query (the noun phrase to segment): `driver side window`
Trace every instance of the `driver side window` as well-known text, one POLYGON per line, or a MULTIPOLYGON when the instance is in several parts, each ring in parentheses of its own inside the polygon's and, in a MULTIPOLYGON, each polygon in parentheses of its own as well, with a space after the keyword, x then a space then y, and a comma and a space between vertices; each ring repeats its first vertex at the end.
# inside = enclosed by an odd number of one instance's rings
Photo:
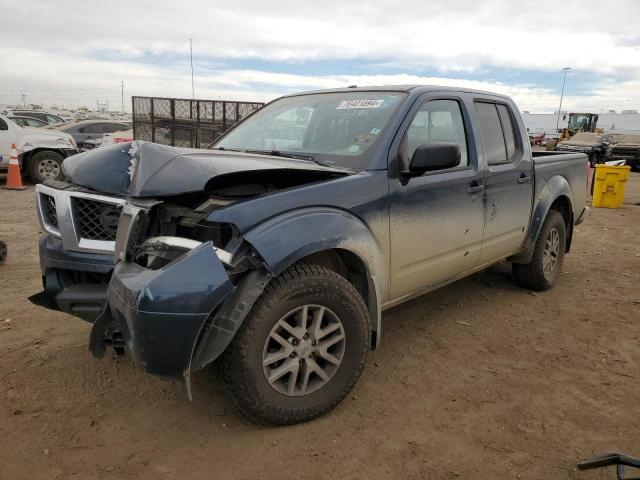
POLYGON ((407 160, 411 159, 418 146, 431 143, 442 142, 455 143, 460 147, 461 159, 459 167, 466 167, 468 163, 467 145, 463 119, 459 103, 455 100, 432 100, 424 103, 416 113, 403 139, 403 147, 407 156, 407 160))

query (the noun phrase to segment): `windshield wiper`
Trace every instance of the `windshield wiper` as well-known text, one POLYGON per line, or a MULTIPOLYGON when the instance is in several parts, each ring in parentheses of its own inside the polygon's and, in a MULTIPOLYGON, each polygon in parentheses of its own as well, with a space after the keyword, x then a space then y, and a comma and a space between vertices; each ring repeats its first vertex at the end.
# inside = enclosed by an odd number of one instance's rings
POLYGON ((278 156, 286 158, 302 159, 303 160, 311 161, 321 166, 333 168, 338 168, 352 172, 353 170, 349 168, 345 167, 341 167, 331 163, 316 159, 310 155, 304 155, 286 152, 284 152, 277 150, 244 150, 248 153, 253 153, 274 156, 278 156))
POLYGON ((276 156, 287 158, 299 159, 313 162, 318 165, 333 168, 338 168, 349 171, 353 171, 352 169, 335 165, 329 162, 325 162, 317 159, 310 155, 305 155, 286 152, 275 150, 265 150, 243 149, 228 149, 224 147, 216 147, 211 150, 233 151, 237 152, 257 154, 259 155, 276 156))
POLYGON ((286 158, 302 159, 303 160, 316 161, 313 157, 309 155, 303 155, 291 153, 284 152, 277 150, 243 150, 244 152, 265 155, 274 156, 278 156, 286 158))
POLYGON ((233 149, 222 147, 214 147, 212 148, 206 147, 207 149, 212 150, 228 151, 239 152, 244 152, 244 150, 238 149, 233 149))

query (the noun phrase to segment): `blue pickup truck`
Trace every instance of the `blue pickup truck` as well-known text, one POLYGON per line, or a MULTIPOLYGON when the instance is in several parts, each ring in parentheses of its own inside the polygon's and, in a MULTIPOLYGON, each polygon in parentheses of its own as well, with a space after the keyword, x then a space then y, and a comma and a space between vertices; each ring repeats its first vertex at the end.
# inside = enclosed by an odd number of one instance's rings
POLYGON ((285 425, 309 420, 330 410, 342 400, 360 376, 368 351, 381 341, 381 311, 505 260, 512 263, 514 280, 526 289, 546 290, 555 282, 572 241, 573 227, 586 217, 587 156, 581 153, 532 152, 523 122, 513 100, 501 95, 456 88, 414 86, 335 89, 287 96, 268 103, 204 150, 181 149, 137 141, 74 155, 63 162, 66 181, 48 181, 37 187, 38 209, 44 232, 39 245, 44 288, 32 301, 91 321, 90 350, 99 358, 108 347, 129 354, 144 371, 163 377, 184 378, 190 395, 190 375, 215 361, 225 385, 240 410, 252 420, 285 425))

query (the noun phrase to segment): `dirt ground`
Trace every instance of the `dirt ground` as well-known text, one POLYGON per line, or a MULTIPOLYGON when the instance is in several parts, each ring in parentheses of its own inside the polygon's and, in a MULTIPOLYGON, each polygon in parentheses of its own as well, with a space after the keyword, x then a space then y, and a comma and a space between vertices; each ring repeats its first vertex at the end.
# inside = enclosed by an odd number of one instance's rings
POLYGON ((575 463, 597 452, 617 450, 640 456, 640 181, 640 174, 631 174, 624 207, 619 210, 593 209, 584 224, 577 227, 572 251, 566 258, 563 274, 550 292, 535 294, 514 286, 506 263, 384 313, 384 333, 381 348, 369 356, 365 371, 354 391, 333 413, 305 425, 278 428, 255 427, 241 418, 224 396, 215 376, 207 372, 196 375, 193 404, 187 400, 184 385, 146 376, 127 359, 92 359, 87 347, 90 324, 66 315, 32 306, 26 298, 41 288, 36 242, 40 231, 35 211, 33 186, 22 192, 0 191, 0 238, 9 244, 9 260, 0 270, 0 479, 161 479, 165 478, 268 479, 321 478, 378 479, 449 479, 466 478, 577 479, 614 478, 576 472, 575 463))

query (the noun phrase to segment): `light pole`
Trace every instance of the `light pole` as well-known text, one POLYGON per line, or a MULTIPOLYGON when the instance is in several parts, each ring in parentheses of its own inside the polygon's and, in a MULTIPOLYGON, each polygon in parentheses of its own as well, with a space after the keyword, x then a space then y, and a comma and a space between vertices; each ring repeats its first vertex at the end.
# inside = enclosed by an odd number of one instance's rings
POLYGON ((566 79, 566 77, 567 71, 571 69, 571 67, 565 67, 562 69, 564 73, 563 78, 561 93, 560 102, 557 117, 556 131, 558 130, 559 126, 559 119, 561 112, 563 97, 566 79))
POLYGON ((192 39, 193 38, 189 37, 190 47, 190 56, 191 74, 192 94, 192 98, 195 99, 194 79, 193 66, 193 54, 192 43, 192 39))

